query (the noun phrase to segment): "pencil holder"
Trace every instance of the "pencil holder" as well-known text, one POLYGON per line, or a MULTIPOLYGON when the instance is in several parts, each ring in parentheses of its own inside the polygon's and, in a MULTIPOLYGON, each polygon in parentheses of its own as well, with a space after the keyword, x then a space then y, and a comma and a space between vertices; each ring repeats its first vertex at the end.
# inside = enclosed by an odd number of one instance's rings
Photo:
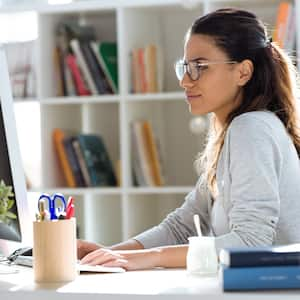
POLYGON ((72 219, 48 221, 38 221, 34 222, 33 231, 34 244, 33 245, 33 258, 34 278, 36 282, 66 282, 74 280, 77 274, 76 266, 77 258, 76 229, 76 218, 70 218, 72 219))

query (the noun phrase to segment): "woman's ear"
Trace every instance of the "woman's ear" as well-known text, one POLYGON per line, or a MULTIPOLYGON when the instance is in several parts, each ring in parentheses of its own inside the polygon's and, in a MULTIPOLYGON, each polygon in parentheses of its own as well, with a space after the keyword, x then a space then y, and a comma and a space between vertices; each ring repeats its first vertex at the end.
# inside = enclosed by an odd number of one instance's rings
POLYGON ((251 78, 253 73, 254 67, 252 61, 248 59, 244 60, 238 64, 237 73, 237 84, 240 86, 244 86, 251 78))

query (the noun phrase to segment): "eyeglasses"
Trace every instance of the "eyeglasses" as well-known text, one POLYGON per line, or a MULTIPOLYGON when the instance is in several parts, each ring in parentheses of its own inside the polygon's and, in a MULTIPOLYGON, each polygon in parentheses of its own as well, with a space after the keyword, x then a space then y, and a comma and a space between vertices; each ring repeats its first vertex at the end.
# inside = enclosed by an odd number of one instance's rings
POLYGON ((188 74, 189 78, 193 81, 197 81, 200 77, 202 72, 207 69, 209 65, 222 64, 232 64, 239 63, 236 61, 212 61, 202 62, 190 61, 188 62, 181 59, 174 64, 176 75, 179 81, 181 81, 186 73, 188 74))

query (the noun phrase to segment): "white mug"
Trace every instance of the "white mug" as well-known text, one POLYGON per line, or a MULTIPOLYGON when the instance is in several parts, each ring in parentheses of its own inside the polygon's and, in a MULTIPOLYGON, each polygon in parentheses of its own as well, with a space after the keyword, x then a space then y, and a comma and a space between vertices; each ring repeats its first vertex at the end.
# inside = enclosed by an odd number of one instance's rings
POLYGON ((186 261, 187 265, 187 269, 188 273, 198 275, 212 275, 217 273, 218 267, 218 259, 215 247, 215 238, 208 236, 196 236, 188 238, 189 242, 189 246, 186 261))

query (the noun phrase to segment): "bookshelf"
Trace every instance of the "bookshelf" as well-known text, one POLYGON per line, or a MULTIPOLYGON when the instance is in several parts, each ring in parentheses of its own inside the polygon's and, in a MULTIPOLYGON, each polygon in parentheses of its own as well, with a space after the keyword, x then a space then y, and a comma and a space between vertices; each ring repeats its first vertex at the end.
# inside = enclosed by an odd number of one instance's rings
MULTIPOLYGON (((203 146, 204 136, 196 137, 189 131, 189 123, 192 118, 184 101, 184 96, 178 85, 173 69, 173 62, 183 54, 183 36, 194 18, 217 8, 232 6, 252 10, 267 23, 269 28, 274 27, 279 0, 241 0, 230 1, 220 0, 158 0, 96 1, 90 0, 64 5, 41 5, 37 7, 39 35, 37 43, 37 97, 41 108, 42 186, 33 190, 51 193, 59 191, 67 195, 74 195, 77 203, 76 210, 80 237, 105 244, 117 243, 158 223, 169 212, 181 205, 186 194, 191 190, 197 179, 193 166, 194 158, 203 146), (119 93, 115 95, 105 95, 56 97, 54 71, 52 56, 55 43, 55 28, 60 21, 66 19, 83 22, 96 28, 96 34, 99 39, 117 42, 118 51, 119 93), (122 186, 114 188, 68 188, 61 185, 62 176, 54 150, 51 136, 52 130, 57 127, 85 133, 99 133, 104 140, 112 161, 121 159, 122 177, 122 186), (130 139, 130 121, 143 117, 150 121, 161 145, 161 151, 166 184, 161 187, 133 187, 130 139), (143 47, 150 43, 158 45, 161 51, 161 72, 162 92, 152 94, 130 94, 130 52, 132 48, 143 47)), ((19 10, 9 7, 8 12, 19 10)), ((24 7, 23 10, 31 10, 33 7, 24 7)))

